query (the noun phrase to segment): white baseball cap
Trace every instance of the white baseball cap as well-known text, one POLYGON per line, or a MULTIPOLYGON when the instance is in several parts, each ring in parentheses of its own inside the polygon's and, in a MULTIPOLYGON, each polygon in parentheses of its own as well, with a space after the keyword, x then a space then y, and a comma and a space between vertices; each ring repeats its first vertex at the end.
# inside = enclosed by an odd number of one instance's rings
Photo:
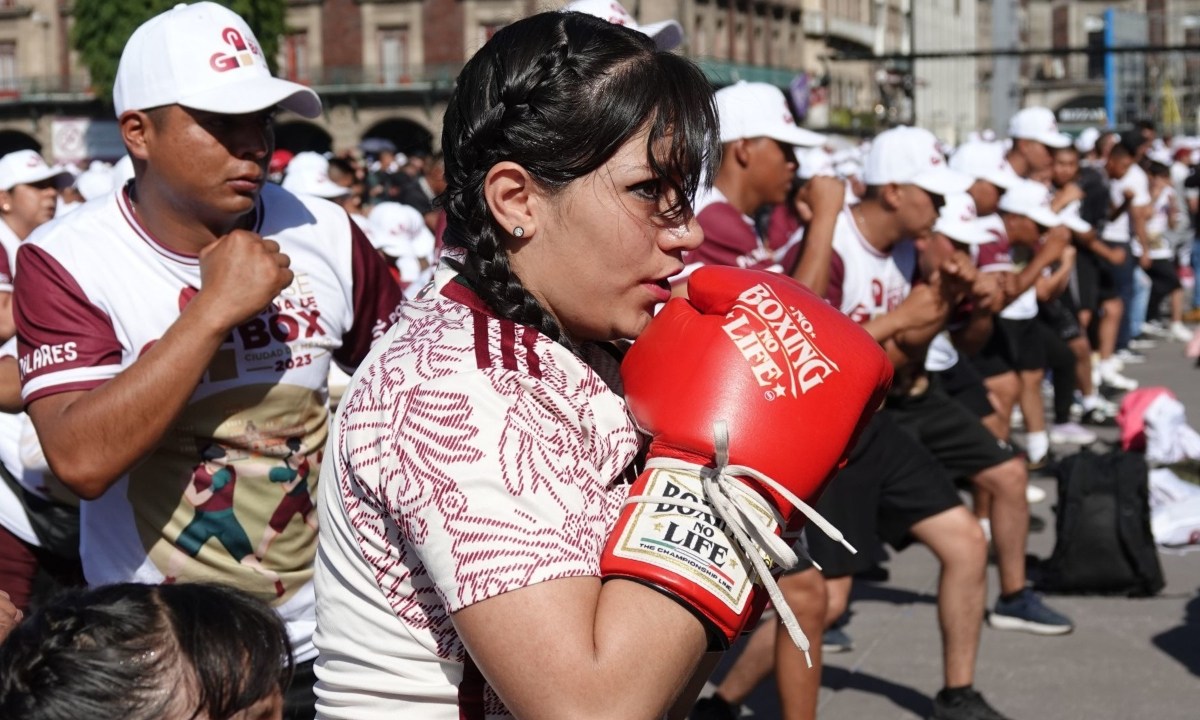
POLYGON ((974 182, 973 178, 949 168, 938 146, 938 140, 930 131, 919 128, 900 126, 883 132, 876 136, 866 157, 863 180, 867 186, 882 186, 890 183, 915 185, 933 194, 947 196, 957 193, 965 193, 974 182))
POLYGON ((1082 205, 1082 201, 1076 200, 1064 207, 1059 213, 1059 217, 1063 224, 1075 233, 1082 234, 1086 233, 1092 230, 1092 225, 1083 219, 1080 215, 1080 210, 1082 205))
POLYGON ((1038 106, 1024 108, 1017 112, 1010 120, 1008 136, 1013 139, 1026 139, 1035 141, 1052 148, 1066 148, 1072 144, 1071 138, 1059 131, 1053 112, 1047 108, 1038 106))
POLYGON ((833 156, 822 147, 813 148, 797 148, 794 152, 798 160, 797 176, 806 180, 819 176, 830 177, 836 177, 833 156))
POLYGON ((1027 217, 1044 228, 1052 228, 1064 224, 1064 219, 1051 209, 1052 196, 1048 187, 1035 181, 1024 179, 1004 193, 999 202, 999 210, 1027 217))
POLYGON ((337 184, 328 178, 327 165, 325 168, 305 167, 288 171, 281 184, 283 188, 295 194, 306 195, 320 198, 329 199, 344 197, 351 194, 351 189, 337 184))
POLYGON ((1003 147, 998 143, 979 140, 961 145, 950 158, 949 163, 950 168, 991 184, 1003 190, 1009 189, 1022 179, 1011 168, 1005 158, 1003 147))
POLYGON ((1082 153, 1087 153, 1093 150, 1097 142, 1101 136, 1100 130, 1094 127, 1088 127, 1080 132, 1074 143, 1077 150, 1082 153))
POLYGON ((395 202, 383 202, 374 206, 368 217, 372 230, 370 237, 372 243, 377 249, 394 258, 402 259, 408 258, 431 257, 435 247, 436 240, 426 224, 423 216, 418 210, 410 206, 395 202))
POLYGON ((131 36, 122 53, 113 89, 114 106, 118 117, 130 110, 142 110, 175 104, 198 110, 223 114, 242 114, 260 111, 276 105, 308 118, 314 118, 321 114, 321 103, 315 92, 305 86, 272 77, 257 40, 244 20, 231 10, 211 2, 200 2, 191 5, 181 4, 146 21, 131 36))
POLYGON ((934 232, 942 234, 957 242, 972 245, 985 244, 993 239, 992 235, 977 222, 978 216, 974 201, 968 193, 953 193, 945 196, 945 203, 939 212, 939 217, 933 228, 934 232))
POLYGON ((86 202, 91 200, 109 195, 117 189, 113 168, 109 164, 93 162, 88 169, 75 178, 75 186, 86 202))
POLYGON ((17 185, 39 183, 49 179, 54 179, 56 187, 60 190, 70 186, 74 179, 72 174, 64 170, 51 168, 37 151, 31 150, 19 150, 7 154, 0 158, 0 190, 8 191, 17 185))
POLYGON ((673 19, 640 26, 617 0, 574 0, 561 9, 565 12, 578 12, 593 15, 614 24, 631 28, 653 39, 660 50, 671 50, 683 43, 684 35, 681 24, 673 19))
POLYGON ((797 126, 781 90, 771 84, 740 81, 715 92, 715 96, 720 126, 720 142, 725 143, 747 138, 767 137, 789 145, 803 147, 815 147, 824 145, 826 136, 797 126))

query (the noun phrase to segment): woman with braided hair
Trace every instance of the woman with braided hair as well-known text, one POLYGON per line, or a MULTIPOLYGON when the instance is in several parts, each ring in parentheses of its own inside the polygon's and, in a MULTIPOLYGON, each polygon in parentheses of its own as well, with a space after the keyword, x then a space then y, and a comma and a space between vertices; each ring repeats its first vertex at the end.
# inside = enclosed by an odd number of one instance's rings
POLYGON ((319 718, 660 718, 695 699, 685 696, 711 638, 693 611, 644 583, 601 578, 601 556, 637 473, 641 440, 622 397, 615 340, 636 338, 670 295, 668 278, 682 269, 681 255, 702 241, 690 207, 703 177, 711 177, 720 149, 710 85, 688 60, 659 50, 644 34, 579 13, 537 14, 502 29, 468 62, 459 77, 444 120, 446 252, 434 280, 410 303, 352 380, 330 438, 319 506, 320 548, 316 565, 319 718))

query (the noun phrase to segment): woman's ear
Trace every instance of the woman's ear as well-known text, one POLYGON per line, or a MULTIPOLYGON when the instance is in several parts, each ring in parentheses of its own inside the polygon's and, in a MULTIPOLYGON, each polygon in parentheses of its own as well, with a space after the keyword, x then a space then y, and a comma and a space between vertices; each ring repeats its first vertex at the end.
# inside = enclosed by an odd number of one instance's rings
POLYGON ((0 190, 0 214, 6 214, 12 211, 12 197, 9 191, 5 190, 0 190))
POLYGON ((511 161, 503 161, 493 166, 488 172, 484 181, 483 194, 493 217, 508 236, 528 240, 537 233, 538 188, 532 177, 524 167, 511 161))

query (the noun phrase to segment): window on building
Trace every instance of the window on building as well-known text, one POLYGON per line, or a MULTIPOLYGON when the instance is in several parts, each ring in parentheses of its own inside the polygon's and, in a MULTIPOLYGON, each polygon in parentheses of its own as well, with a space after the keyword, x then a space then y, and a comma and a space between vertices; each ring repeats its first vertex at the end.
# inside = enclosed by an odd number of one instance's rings
POLYGON ((12 41, 0 42, 0 93, 10 94, 17 91, 19 87, 18 82, 17 53, 16 42, 12 41))
POLYGON ((477 48, 481 48, 501 29, 506 26, 506 22, 485 22, 479 24, 479 30, 477 40, 477 48))
POLYGON ((305 83, 309 82, 309 58, 306 31, 297 31, 284 36, 280 55, 280 72, 286 79, 297 82, 305 83))
POLYGON ((1087 71, 1089 79, 1100 79, 1105 77, 1105 31, 1101 22, 1101 29, 1089 31, 1087 37, 1087 71))
POLYGON ((385 85, 394 85, 409 82, 408 53, 408 27, 387 27, 378 29, 379 64, 380 82, 385 85))

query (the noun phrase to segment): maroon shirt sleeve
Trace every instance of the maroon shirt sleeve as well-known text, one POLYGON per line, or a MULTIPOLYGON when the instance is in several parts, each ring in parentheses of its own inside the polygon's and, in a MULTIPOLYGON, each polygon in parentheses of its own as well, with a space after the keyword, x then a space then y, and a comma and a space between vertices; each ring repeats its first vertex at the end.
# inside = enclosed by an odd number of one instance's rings
POLYGON ((834 307, 840 311, 843 299, 843 287, 845 274, 844 261, 838 253, 834 251, 831 258, 831 263, 829 276, 825 294, 825 299, 834 307))
POLYGON ((784 247, 795 231, 800 228, 800 221, 790 203, 780 203, 774 207, 768 221, 767 236, 769 247, 774 250, 784 247))
POLYGON ((697 215, 697 220, 705 235, 704 239, 699 247, 685 255, 684 260, 685 264, 703 264, 740 267, 739 259, 753 252, 758 246, 758 240, 753 229, 746 223, 743 214, 730 204, 722 202, 710 204, 697 215))
POLYGON ((30 382, 61 371, 121 365, 123 350, 108 315, 94 304, 64 267, 39 246, 24 244, 17 250, 22 273, 14 285, 14 317, 17 329, 19 366, 26 404, 45 396, 68 391, 88 390, 103 384, 110 376, 75 379, 29 391, 30 382))
POLYGON ((371 346, 396 321, 403 298, 401 289, 390 274, 388 266, 356 224, 348 219, 351 236, 353 298, 353 324, 343 338, 343 345, 334 354, 334 359, 344 369, 351 373, 366 356, 371 346))

